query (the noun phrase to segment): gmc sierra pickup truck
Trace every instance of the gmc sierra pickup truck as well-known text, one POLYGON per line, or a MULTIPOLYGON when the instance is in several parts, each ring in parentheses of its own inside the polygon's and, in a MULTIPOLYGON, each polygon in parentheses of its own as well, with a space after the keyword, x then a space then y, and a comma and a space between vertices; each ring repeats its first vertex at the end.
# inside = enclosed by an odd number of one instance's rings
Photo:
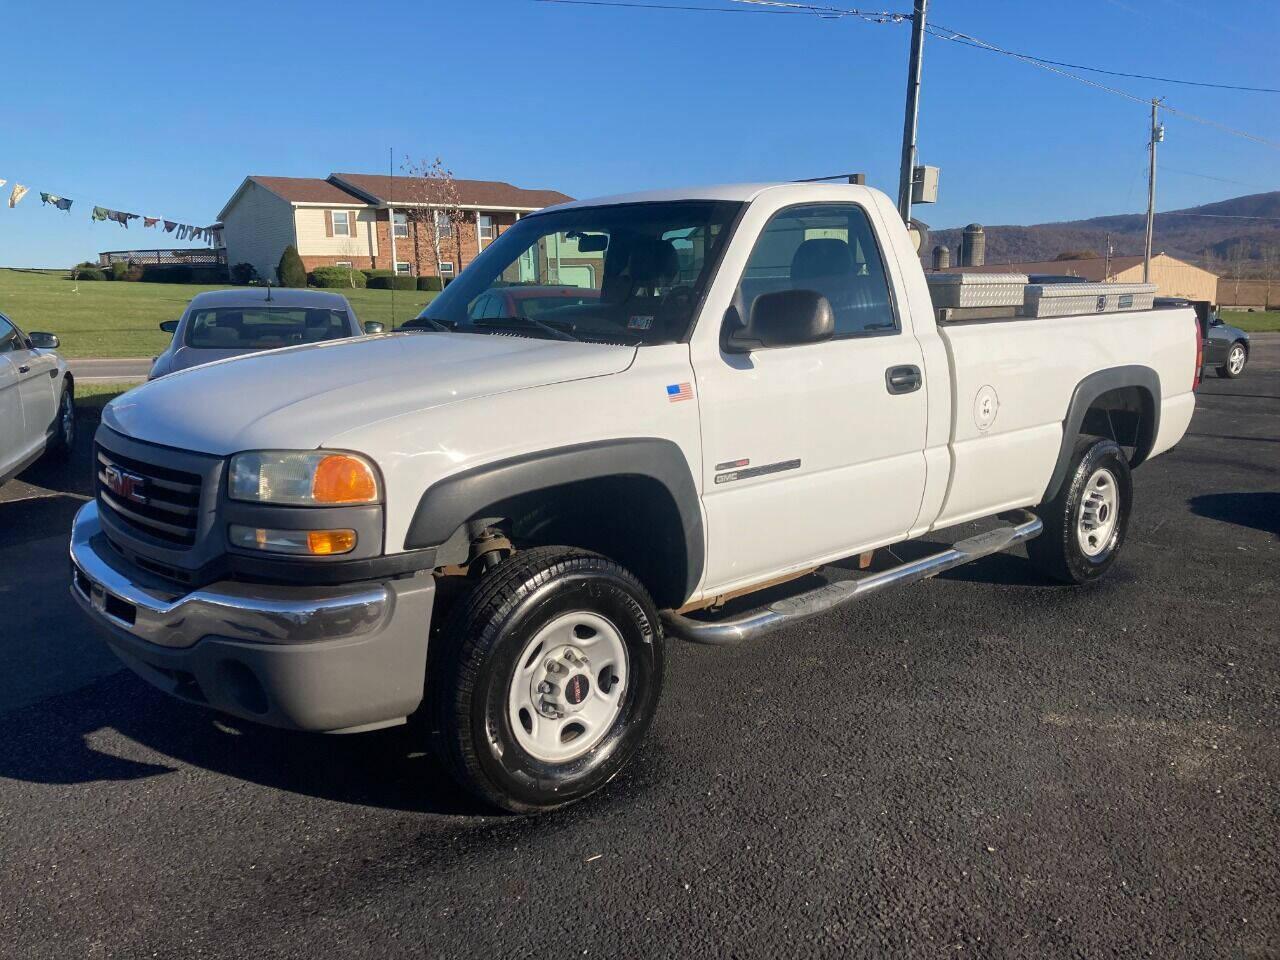
POLYGON ((524 217, 497 239, 403 332, 275 350, 174 374, 127 393, 106 407, 95 443, 97 493, 73 521, 71 592, 122 659, 146 680, 184 700, 271 725, 348 733, 417 720, 460 783, 495 806, 526 812, 563 805, 596 790, 629 761, 655 713, 664 676, 664 638, 735 643, 1022 542, 1047 576, 1079 585, 1103 576, 1121 551, 1131 515, 1131 470, 1180 440, 1193 413, 1200 338, 1192 310, 1149 310, 1150 288, 1027 285, 1026 278, 925 277, 908 232, 886 196, 860 185, 782 184, 664 191, 567 204, 524 217), (919 558, 829 577, 833 562, 976 521, 975 532, 919 558), (502 310, 508 287, 580 286, 585 293, 520 312, 502 310))

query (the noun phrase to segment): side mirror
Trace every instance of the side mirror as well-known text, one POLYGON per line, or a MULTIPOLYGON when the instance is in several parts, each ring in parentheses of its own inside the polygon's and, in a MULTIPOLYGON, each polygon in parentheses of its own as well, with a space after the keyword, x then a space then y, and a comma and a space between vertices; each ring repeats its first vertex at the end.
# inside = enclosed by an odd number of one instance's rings
POLYGON ((744 353, 754 349, 783 347, 822 342, 831 338, 835 331, 834 315, 828 299, 815 291, 802 289, 778 291, 757 296, 752 304, 750 316, 745 328, 740 327, 728 336, 726 346, 730 352, 744 353))
POLYGON ((33 332, 28 335, 32 348, 52 350, 57 349, 60 345, 60 339, 55 334, 44 332, 33 332))
POLYGON ((178 320, 168 320, 166 321, 162 321, 159 325, 159 329, 164 332, 172 334, 177 330, 179 322, 178 320))
POLYGON ((374 321, 365 321, 362 326, 365 334, 379 334, 385 332, 385 326, 382 322, 374 321))

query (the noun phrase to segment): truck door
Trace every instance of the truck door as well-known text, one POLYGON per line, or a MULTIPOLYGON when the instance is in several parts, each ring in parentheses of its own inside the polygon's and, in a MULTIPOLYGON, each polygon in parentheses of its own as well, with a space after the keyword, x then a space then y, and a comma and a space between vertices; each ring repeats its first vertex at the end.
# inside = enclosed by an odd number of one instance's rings
POLYGON ((754 299, 764 293, 787 289, 813 289, 831 301, 837 331, 830 341, 733 354, 702 338, 693 348, 703 434, 703 490, 708 529, 707 589, 733 588, 904 538, 918 515, 925 482, 926 401, 921 347, 895 310, 882 254, 866 210, 860 204, 821 202, 782 207, 748 234, 749 210, 737 237, 757 236, 744 263, 728 255, 724 268, 740 270, 726 322, 749 318, 754 299))

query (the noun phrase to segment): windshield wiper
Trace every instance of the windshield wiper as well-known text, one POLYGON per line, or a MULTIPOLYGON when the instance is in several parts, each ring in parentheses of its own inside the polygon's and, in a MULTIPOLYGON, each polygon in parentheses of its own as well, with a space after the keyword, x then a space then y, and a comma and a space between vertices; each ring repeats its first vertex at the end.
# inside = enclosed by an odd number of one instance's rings
POLYGON ((524 316, 512 316, 508 317, 484 318, 472 322, 477 326, 496 325, 513 323, 522 324, 533 327, 547 334, 554 339, 565 341, 580 342, 579 338, 568 332, 557 328, 535 318, 524 316))

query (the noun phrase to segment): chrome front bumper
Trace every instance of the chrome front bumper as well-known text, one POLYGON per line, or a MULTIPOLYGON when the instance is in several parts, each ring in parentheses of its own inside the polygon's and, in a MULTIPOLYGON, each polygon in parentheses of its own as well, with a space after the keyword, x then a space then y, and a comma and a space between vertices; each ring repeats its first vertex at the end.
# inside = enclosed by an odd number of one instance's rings
POLYGON ((133 566, 111 547, 100 527, 97 504, 90 501, 75 516, 70 547, 72 596, 104 633, 110 646, 138 675, 175 696, 272 725, 311 730, 346 730, 379 726, 405 719, 420 704, 424 683, 427 640, 434 597, 434 580, 430 575, 334 586, 298 586, 221 582, 183 594, 175 592, 172 585, 133 566))
POLYGON ((359 637, 378 631, 394 612, 394 597, 384 583, 321 587, 274 586, 230 581, 176 596, 162 581, 134 568, 102 542, 97 503, 91 501, 79 510, 73 522, 70 552, 73 569, 73 589, 97 614, 140 639, 165 647, 186 647, 211 634, 234 639, 279 643, 303 643, 338 637, 359 637))

